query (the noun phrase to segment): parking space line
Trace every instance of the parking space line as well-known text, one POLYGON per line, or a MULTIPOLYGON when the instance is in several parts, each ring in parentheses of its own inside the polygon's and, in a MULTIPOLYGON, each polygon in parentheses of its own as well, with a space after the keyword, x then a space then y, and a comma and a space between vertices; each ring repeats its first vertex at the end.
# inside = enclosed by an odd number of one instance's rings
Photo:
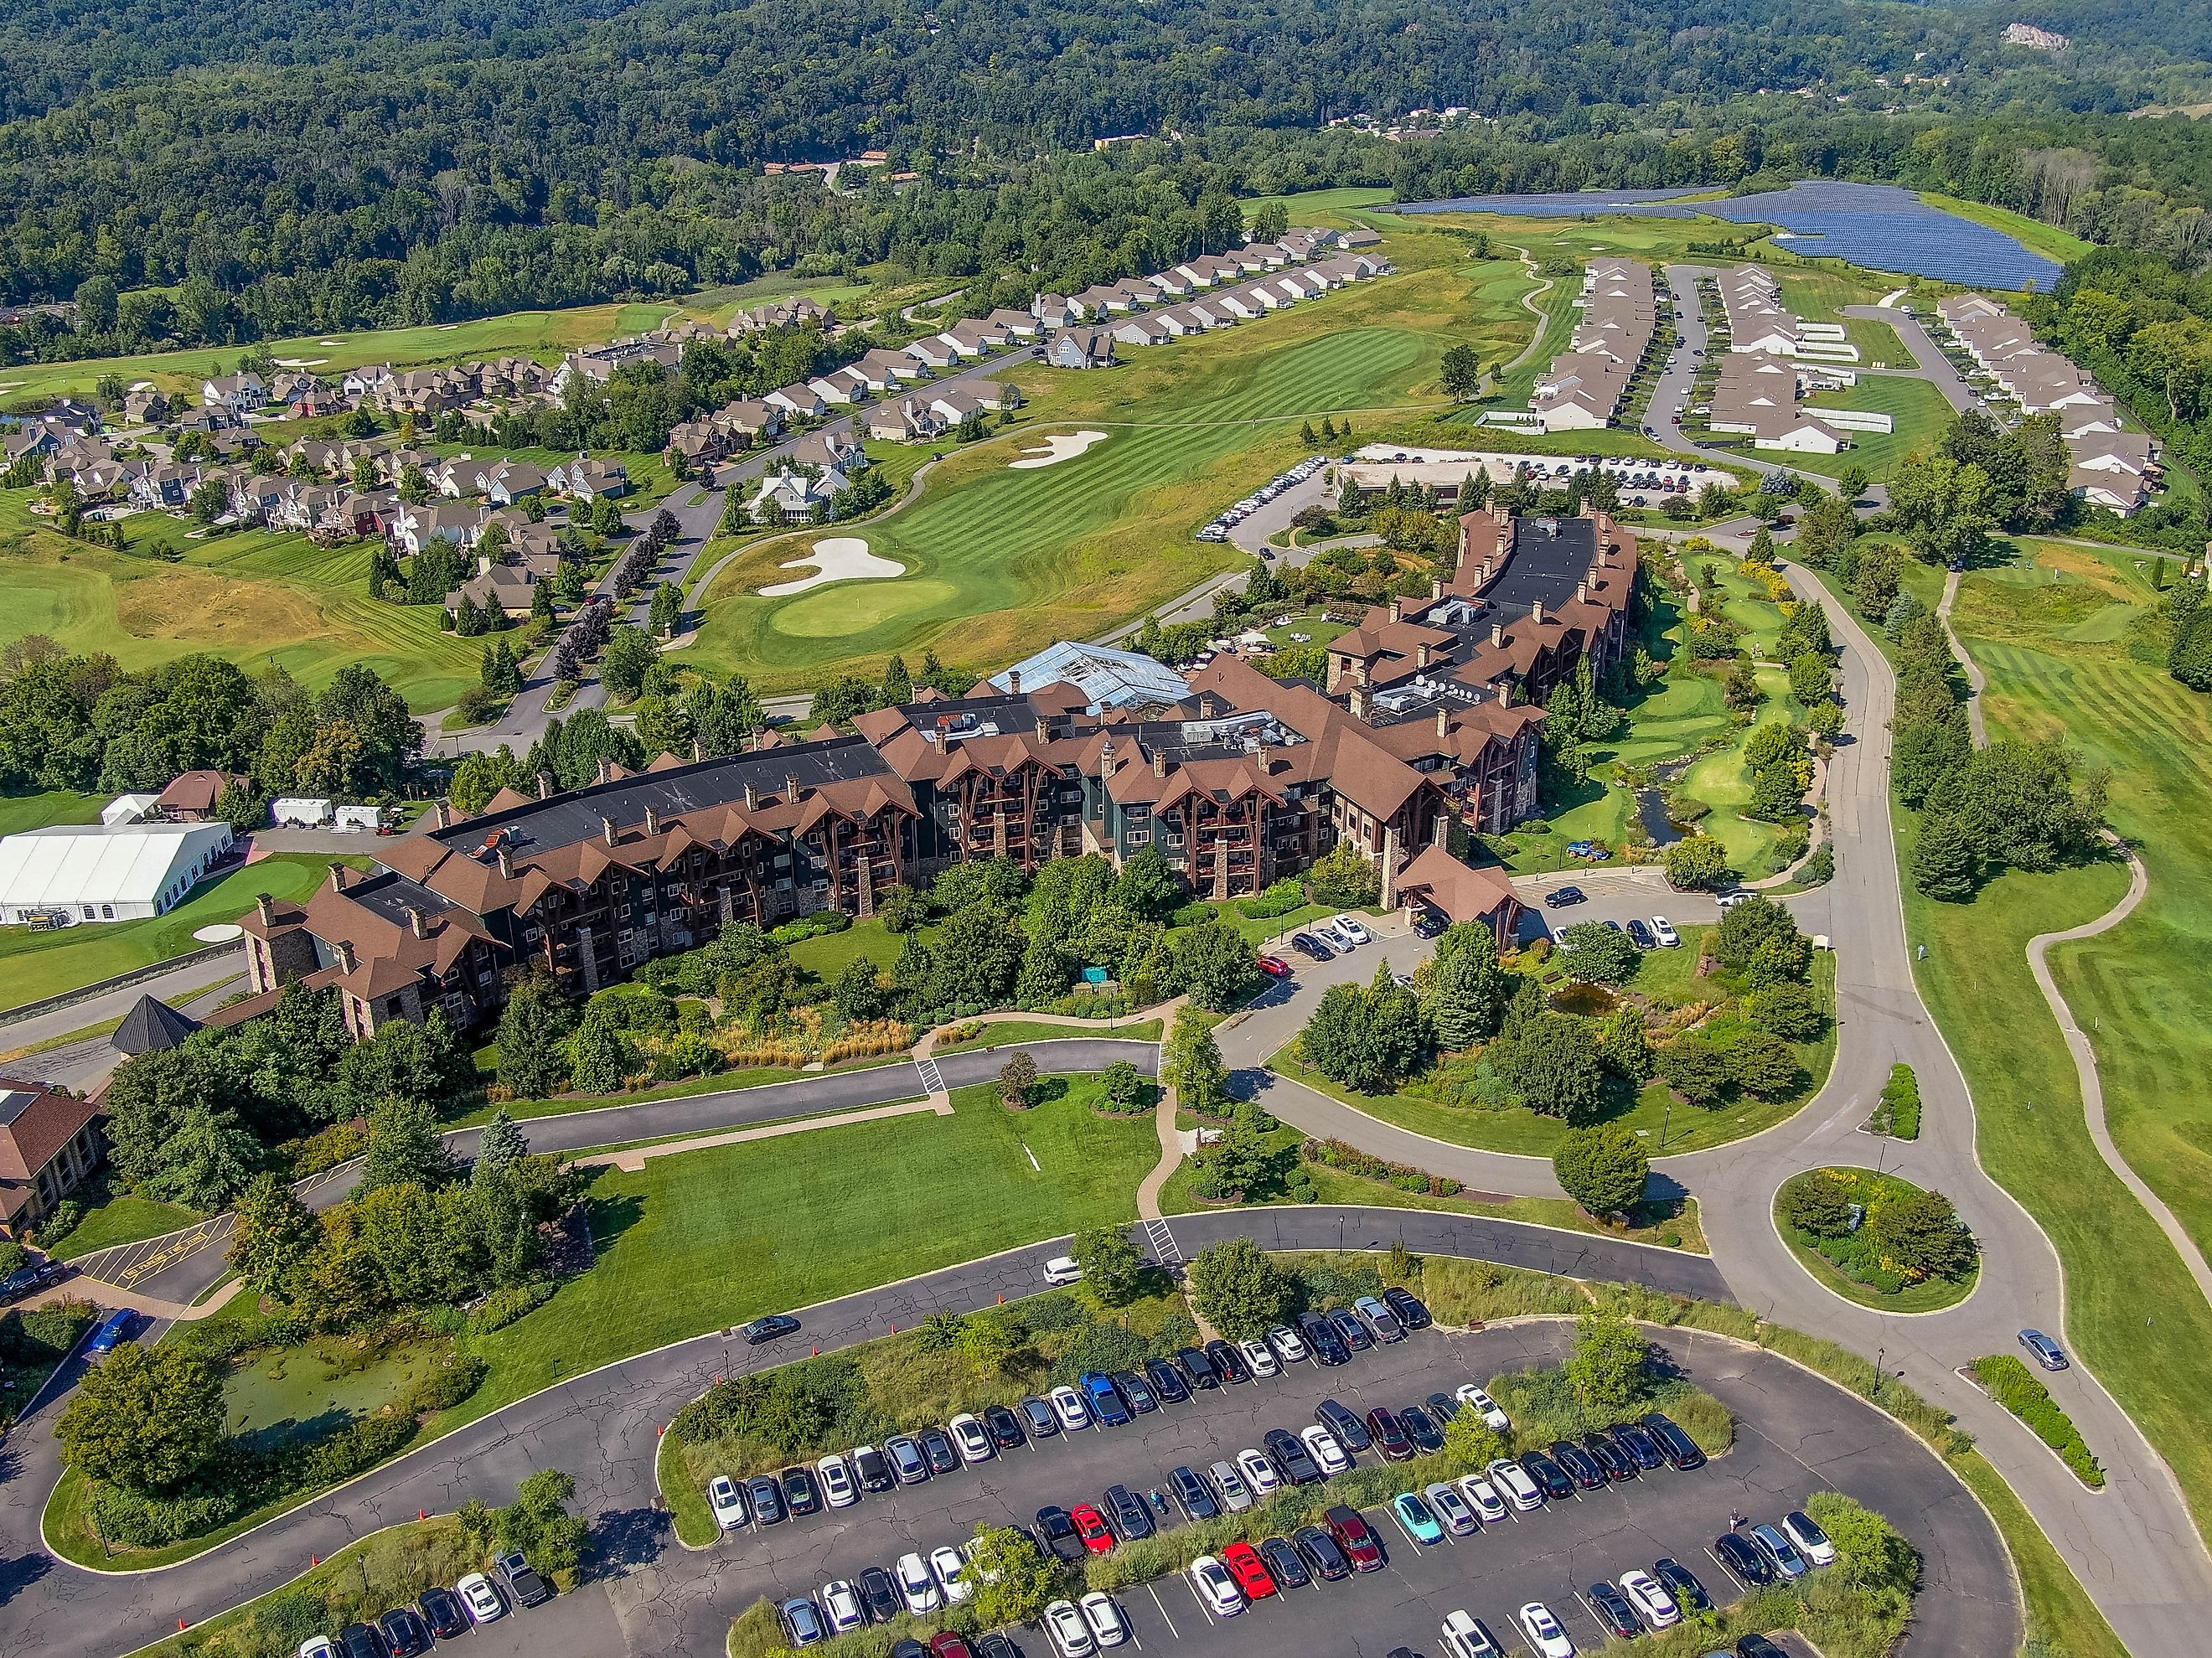
POLYGON ((1722 1571, 1729 1580, 1735 1584, 1741 1593, 1749 1594, 1749 1587, 1728 1564, 1724 1559, 1708 1546, 1703 1552, 1722 1571))
POLYGON ((1157 1591, 1156 1580, 1149 1580, 1144 1584, 1169 1629, 1171 1636, 1179 1640, 1181 1635, 1157 1591))

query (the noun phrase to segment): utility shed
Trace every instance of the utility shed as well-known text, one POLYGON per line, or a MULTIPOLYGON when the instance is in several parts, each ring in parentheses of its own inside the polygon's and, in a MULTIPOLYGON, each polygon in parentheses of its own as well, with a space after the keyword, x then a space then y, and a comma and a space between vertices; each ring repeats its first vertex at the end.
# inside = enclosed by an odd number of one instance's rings
POLYGON ((0 923, 61 925, 145 919, 164 914, 182 900, 230 846, 234 836, 224 823, 139 823, 120 825, 56 826, 0 838, 0 923))

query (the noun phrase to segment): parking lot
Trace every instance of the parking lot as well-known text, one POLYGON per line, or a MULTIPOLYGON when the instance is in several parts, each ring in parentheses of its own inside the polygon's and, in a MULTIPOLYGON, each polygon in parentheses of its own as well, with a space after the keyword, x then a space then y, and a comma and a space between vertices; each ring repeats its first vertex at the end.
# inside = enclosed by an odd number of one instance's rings
MULTIPOLYGON (((1230 1654, 1311 1650, 1322 1631, 1343 1650, 1381 1653, 1401 1644, 1435 1654, 1442 1619, 1462 1606, 1483 1620, 1511 1652, 1523 1646, 1512 1620, 1522 1601, 1543 1600, 1584 1649, 1603 1645, 1605 1632, 1580 1595, 1589 1584, 1670 1556, 1690 1568, 1718 1601, 1733 1600, 1742 1588, 1707 1551, 1738 1509, 1754 1520, 1771 1520, 1837 1482, 1878 1507, 1903 1501, 1877 1463, 1863 1464, 1870 1481, 1837 1480, 1747 1423, 1727 1457, 1689 1473, 1662 1468, 1430 1546, 1418 1545, 1384 1508, 1366 1511, 1389 1552, 1387 1570, 1260 1600, 1237 1617, 1216 1618, 1180 1575, 1133 1588, 1116 1596, 1133 1628, 1133 1649, 1230 1654)), ((1378 1405, 1399 1406, 1503 1370, 1559 1361, 1572 1342, 1567 1326, 1543 1323, 1470 1333, 1421 1333, 1329 1370, 1299 1363, 1280 1376, 1199 1395, 1193 1403, 1166 1406, 1121 1430, 1092 1430, 1034 1443, 985 1464, 864 1498, 854 1507, 737 1533, 714 1549, 714 1600, 733 1614, 758 1598, 817 1593, 823 1582, 969 1537, 978 1524, 1031 1523, 1038 1506, 1095 1501, 1115 1482, 1142 1495, 1178 1463, 1200 1469, 1260 1442, 1267 1428, 1306 1426, 1321 1399, 1334 1398, 1362 1414, 1378 1405)), ((1026 1654, 1050 1652, 1041 1634, 1012 1632, 1026 1654)))

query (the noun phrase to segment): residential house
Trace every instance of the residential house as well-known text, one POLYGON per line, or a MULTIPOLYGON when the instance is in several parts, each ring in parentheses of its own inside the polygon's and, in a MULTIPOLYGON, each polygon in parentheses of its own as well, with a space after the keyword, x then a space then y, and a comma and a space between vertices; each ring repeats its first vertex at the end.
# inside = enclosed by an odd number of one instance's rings
POLYGON ((1091 368, 1112 365, 1116 361, 1113 336, 1103 328, 1066 328, 1053 335, 1047 344, 1045 360, 1049 366, 1065 368, 1091 368))
POLYGON ((443 541, 464 549, 474 546, 482 523, 482 510, 471 502, 442 501, 425 507, 400 503, 387 520, 386 532, 396 553, 410 556, 423 552, 435 542, 443 541))
POLYGON ((99 1124, 100 1111, 93 1101, 38 1080, 0 1076, 0 1231, 13 1239, 38 1224, 85 1181, 103 1159, 105 1143, 99 1124))
POLYGON ((258 411, 267 401, 267 386, 258 374, 248 372, 208 379, 202 385, 202 400, 204 404, 239 415, 258 411))
POLYGON ((826 413, 827 405, 823 395, 808 385, 794 384, 766 393, 761 401, 794 419, 818 418, 826 413))
POLYGON ((565 495, 575 502, 588 504, 603 496, 620 498, 631 493, 631 484, 623 462, 599 459, 580 453, 574 460, 558 464, 545 474, 545 486, 556 493, 565 495))

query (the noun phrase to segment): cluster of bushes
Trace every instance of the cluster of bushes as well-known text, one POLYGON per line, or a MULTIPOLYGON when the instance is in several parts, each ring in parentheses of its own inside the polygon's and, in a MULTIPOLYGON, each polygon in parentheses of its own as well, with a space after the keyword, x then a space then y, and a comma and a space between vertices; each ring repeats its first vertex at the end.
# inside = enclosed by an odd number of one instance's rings
POLYGON ((1273 883, 1260 893, 1237 902, 1237 908, 1241 914, 1251 919, 1273 919, 1304 907, 1309 902, 1304 881, 1294 878, 1286 878, 1273 883))
POLYGON ((1822 1168, 1793 1176, 1777 1193, 1777 1212, 1794 1242, 1819 1254, 1847 1277, 1887 1296, 1931 1278, 1961 1283, 1975 1272, 1978 1260, 1978 1247, 1949 1199, 1939 1192, 1922 1190, 1894 1177, 1858 1169, 1822 1168))
POLYGON ((1414 1167, 1377 1157, 1341 1140, 1306 1139, 1299 1149, 1306 1160, 1355 1175, 1390 1184, 1406 1192, 1442 1198, 1455 1196, 1464 1188, 1462 1183, 1449 1177, 1431 1174, 1414 1167))
POLYGON ((1787 1097, 1804 1084, 1804 1072, 1792 1044, 1815 1040, 1826 1027, 1827 1015, 1809 985, 1813 944, 1783 905, 1755 896, 1727 910, 1712 939, 1721 983, 1741 999, 1656 1051, 1656 1072, 1680 1097, 1694 1105, 1714 1109, 1736 1093, 1768 1101, 1787 1097))
POLYGON ((2027 1424, 2091 1489, 2101 1489, 2106 1482, 2103 1470, 2071 1419, 2051 1396, 2046 1388, 2018 1358, 2008 1354, 1978 1358, 1970 1368, 1994 1400, 2027 1424))
POLYGON ((1910 1065, 1897 1063, 1880 1094, 1876 1108, 1866 1125, 1870 1132, 1906 1140, 1917 1139, 1920 1130, 1922 1103, 1915 1074, 1910 1065))
POLYGON ((5 1399, 0 1399, 0 1434, 11 1426, 15 1412, 30 1400, 53 1367, 61 1362, 99 1318, 100 1309, 89 1303, 69 1298, 34 1308, 13 1309, 0 1315, 0 1366, 13 1373, 6 1377, 11 1385, 5 1399))

